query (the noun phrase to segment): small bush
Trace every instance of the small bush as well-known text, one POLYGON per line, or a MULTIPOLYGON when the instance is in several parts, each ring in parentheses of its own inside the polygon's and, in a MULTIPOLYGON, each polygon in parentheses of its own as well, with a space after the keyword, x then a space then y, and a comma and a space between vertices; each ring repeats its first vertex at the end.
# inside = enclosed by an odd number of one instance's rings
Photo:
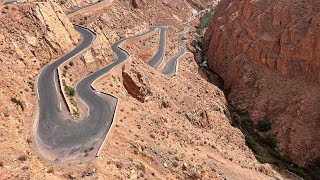
POLYGON ((239 122, 239 117, 235 114, 233 114, 231 120, 231 125, 234 127, 239 127, 240 121, 239 122))
POLYGON ((276 146, 276 141, 273 136, 269 134, 270 135, 268 135, 264 138, 263 139, 263 143, 273 148, 277 147, 276 146))
POLYGON ((114 163, 117 165, 115 166, 119 169, 122 169, 123 165, 122 162, 118 161, 114 163))
POLYGON ((25 171, 29 170, 29 167, 28 166, 24 166, 21 168, 24 172, 25 171))
POLYGON ((154 139, 157 138, 154 136, 156 135, 152 133, 151 135, 150 133, 150 137, 154 139))
POLYGON ((69 86, 65 86, 65 90, 67 95, 72 96, 76 95, 75 94, 75 92, 74 88, 73 88, 69 86))
POLYGON ((17 98, 11 98, 11 101, 21 107, 22 111, 24 111, 24 107, 21 101, 16 99, 17 98))
POLYGON ((139 169, 144 173, 146 173, 146 168, 142 163, 139 169))
POLYGON ((258 153, 258 148, 256 144, 252 138, 247 136, 245 137, 246 143, 246 144, 254 153, 258 153))
POLYGON ((27 156, 26 155, 22 155, 18 157, 18 160, 21 161, 26 161, 27 160, 27 156))
POLYGON ((72 62, 69 62, 69 65, 72 66, 74 65, 74 62, 70 61, 72 62))
POLYGON ((53 174, 54 173, 54 169, 51 167, 45 172, 48 173, 52 173, 53 174))
POLYGON ((173 161, 172 165, 174 166, 172 167, 176 167, 175 168, 179 166, 179 163, 177 161, 173 161))
POLYGON ((270 130, 271 130, 271 123, 265 120, 261 121, 259 121, 257 125, 257 127, 258 131, 262 132, 266 132, 270 130))
POLYGON ((66 77, 67 72, 66 69, 63 69, 63 71, 62 76, 66 77))

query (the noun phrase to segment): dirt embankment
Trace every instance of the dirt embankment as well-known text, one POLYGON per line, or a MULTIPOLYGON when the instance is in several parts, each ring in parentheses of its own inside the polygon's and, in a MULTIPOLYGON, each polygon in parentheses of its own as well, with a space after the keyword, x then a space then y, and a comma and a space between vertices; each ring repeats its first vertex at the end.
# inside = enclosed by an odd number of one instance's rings
POLYGON ((318 42, 320 37, 318 30, 320 22, 320 6, 318 1, 305 1, 295 0, 291 1, 281 0, 258 1, 248 0, 223 0, 217 7, 212 21, 205 35, 204 44, 207 52, 209 67, 224 79, 226 89, 230 89, 230 101, 239 108, 248 111, 255 123, 262 121, 268 121, 272 123, 270 134, 276 138, 277 148, 282 154, 300 165, 305 165, 320 158, 320 114, 319 57, 320 47, 318 42))

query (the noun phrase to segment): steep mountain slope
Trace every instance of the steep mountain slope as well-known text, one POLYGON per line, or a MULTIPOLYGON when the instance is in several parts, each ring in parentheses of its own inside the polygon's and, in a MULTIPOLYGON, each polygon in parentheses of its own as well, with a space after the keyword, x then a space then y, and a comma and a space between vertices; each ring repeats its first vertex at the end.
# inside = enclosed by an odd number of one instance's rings
POLYGON ((207 52, 209 67, 221 76, 225 82, 225 88, 230 90, 230 101, 239 108, 248 111, 255 122, 268 121, 272 123, 272 128, 270 134, 274 136, 277 142, 277 148, 282 154, 300 165, 306 165, 320 158, 320 115, 319 110, 320 104, 319 87, 319 53, 320 47, 318 42, 320 37, 318 31, 320 20, 320 6, 319 1, 279 0, 256 1, 252 0, 223 0, 216 8, 214 17, 205 35, 204 44, 207 52))
MULTIPOLYGON (((158 35, 152 34, 143 38, 126 42, 122 47, 127 49, 132 55, 131 59, 117 68, 94 84, 99 91, 112 94, 119 97, 120 101, 113 126, 97 158, 87 162, 73 162, 66 164, 57 164, 42 160, 32 148, 32 139, 30 133, 36 110, 37 98, 32 91, 33 84, 41 66, 30 66, 31 72, 24 72, 29 68, 14 68, 16 63, 20 62, 18 55, 13 56, 6 68, 0 71, 4 78, 0 77, 1 82, 8 86, 0 89, 5 101, 0 112, 2 126, 0 140, 1 145, 0 174, 1 179, 11 178, 40 179, 73 179, 77 178, 116 179, 135 179, 139 178, 156 179, 172 178, 181 179, 269 179, 279 177, 270 165, 258 163, 253 154, 245 144, 244 137, 239 130, 230 125, 228 117, 227 103, 221 90, 206 81, 190 53, 181 59, 178 76, 173 78, 166 77, 157 70, 150 67, 145 63, 150 55, 155 52, 157 45, 155 38, 158 35), (10 101, 11 97, 15 97, 23 103, 24 111, 17 105, 10 101), (16 82, 8 77, 19 77, 20 81, 16 82)), ((72 16, 72 21, 89 27, 97 33, 97 39, 92 48, 64 66, 66 70, 65 75, 69 79, 68 83, 72 86, 87 74, 98 69, 112 61, 114 55, 109 46, 118 39, 146 31, 150 24, 168 24, 166 51, 165 61, 178 51, 178 40, 183 36, 179 33, 184 29, 184 24, 196 11, 185 1, 137 1, 139 7, 135 9, 130 1, 115 0, 112 4, 72 16)), ((12 26, 20 25, 18 30, 22 29, 38 38, 23 38, 18 41, 25 44, 21 47, 33 50, 36 54, 35 63, 43 65, 71 49, 78 42, 79 36, 73 29, 69 20, 55 3, 32 4, 1 6, 1 12, 10 9, 8 16, 1 20, 12 26), (35 42, 44 41, 42 46, 38 46, 35 42), (10 18, 21 17, 14 21, 10 18), (37 16, 39 10, 43 16, 37 16), (17 17, 16 12, 23 14, 17 17), (54 7, 57 14, 52 13, 54 7), (42 36, 36 36, 40 31, 42 36)), ((8 52, 3 52, 3 57, 11 57, 10 52, 20 52, 12 46, 8 52)), ((12 36, 9 28, 4 24, 2 29, 8 29, 4 36, 12 36)), ((29 56, 23 56, 24 61, 28 60, 29 56)), ((4 38, 7 43, 11 38, 4 38)), ((191 27, 191 34, 195 32, 191 27)))

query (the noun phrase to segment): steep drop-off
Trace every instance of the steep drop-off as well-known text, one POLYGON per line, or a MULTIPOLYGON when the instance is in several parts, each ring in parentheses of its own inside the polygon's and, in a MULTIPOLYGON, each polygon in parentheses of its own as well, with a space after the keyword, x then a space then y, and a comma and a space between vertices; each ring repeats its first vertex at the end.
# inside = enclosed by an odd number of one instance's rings
POLYGON ((282 0, 269 0, 265 1, 247 0, 222 0, 216 8, 214 16, 209 28, 206 32, 203 42, 207 52, 209 67, 223 78, 225 82, 225 88, 230 90, 229 98, 231 103, 241 109, 248 111, 255 123, 262 121, 268 121, 272 123, 272 129, 266 133, 274 136, 277 142, 277 148, 282 154, 301 166, 311 163, 320 157, 320 97, 319 58, 320 46, 318 42, 320 38, 318 31, 320 22, 320 1, 282 0))

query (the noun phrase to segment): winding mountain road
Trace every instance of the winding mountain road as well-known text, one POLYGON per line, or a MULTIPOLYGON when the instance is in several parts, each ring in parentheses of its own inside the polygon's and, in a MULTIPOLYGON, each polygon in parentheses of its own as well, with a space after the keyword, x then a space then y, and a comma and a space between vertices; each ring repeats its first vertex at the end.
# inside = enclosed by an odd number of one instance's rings
POLYGON ((182 39, 179 43, 179 52, 175 55, 168 61, 166 65, 162 71, 162 73, 168 76, 175 76, 177 71, 178 62, 179 58, 181 58, 186 52, 185 43, 182 39))
MULTIPOLYGON (((41 153, 50 159, 58 161, 65 161, 77 159, 86 156, 95 156, 100 148, 112 124, 118 100, 117 98, 110 95, 98 92, 94 90, 92 85, 96 79, 111 71, 115 67, 128 59, 129 54, 117 46, 128 39, 138 37, 159 29, 160 40, 159 42, 158 51, 148 63, 151 66, 157 68, 162 61, 164 56, 165 42, 165 36, 166 26, 152 26, 148 32, 118 41, 112 45, 112 49, 117 57, 112 63, 97 71, 90 74, 78 82, 75 88, 77 98, 81 107, 87 107, 82 110, 87 115, 78 121, 73 120, 67 110, 66 106, 63 102, 63 97, 57 80, 57 69, 60 65, 76 56, 91 46, 96 37, 95 33, 88 29, 74 24, 74 29, 81 34, 81 41, 73 50, 51 63, 42 68, 38 76, 36 86, 39 102, 38 118, 33 131, 35 142, 41 153)), ((170 73, 175 68, 176 64, 173 59, 167 66, 170 73)), ((91 6, 90 5, 68 12, 68 14, 73 13, 82 9, 91 6)), ((6 3, 8 5, 17 1, 11 1, 6 3)), ((91 5, 99 3, 97 2, 91 5)))
MULTIPOLYGON (((36 130, 34 136, 39 147, 57 160, 70 160, 85 156, 95 156, 102 144, 106 135, 110 128, 113 121, 117 103, 117 98, 106 94, 94 91, 92 85, 95 80, 105 74, 110 72, 113 68, 125 61, 129 57, 128 53, 118 47, 123 42, 130 38, 122 39, 112 45, 112 49, 117 57, 114 62, 96 72, 92 73, 76 84, 75 91, 80 103, 84 109, 86 116, 82 119, 78 121, 74 121, 67 112, 65 106, 63 110, 61 106, 62 95, 58 90, 60 85, 56 82, 57 69, 61 64, 77 55, 92 45, 95 38, 95 33, 88 29, 75 25, 75 29, 81 34, 82 39, 75 49, 71 51, 52 63, 44 67, 38 77, 37 86, 39 101, 39 120, 36 126, 36 130)), ((149 31, 129 38, 139 37, 156 30, 160 28, 160 35, 166 35, 163 32, 164 26, 152 26, 149 31)), ((164 56, 160 53, 154 56, 154 62, 158 63, 158 61, 164 56)))
POLYGON ((161 63, 163 61, 165 48, 166 42, 166 31, 167 27, 165 26, 159 26, 160 32, 160 36, 159 34, 160 38, 159 41, 158 50, 156 54, 154 55, 150 61, 148 61, 148 65, 150 65, 152 67, 157 68, 161 63))
POLYGON ((69 15, 81 10, 94 5, 99 3, 103 1, 101 0, 99 0, 95 2, 81 7, 77 8, 74 9, 66 12, 66 14, 68 14, 69 15))
MULTIPOLYGON (((35 136, 38 144, 57 158, 62 159, 78 158, 82 156, 95 155, 100 147, 112 123, 118 99, 112 96, 94 91, 92 84, 97 78, 109 72, 115 67, 125 61, 129 57, 128 53, 118 47, 123 42, 129 38, 120 40, 112 45, 112 49, 117 56, 116 60, 110 64, 96 72, 92 73, 80 81, 75 87, 77 95, 82 101, 87 109, 84 110, 87 116, 79 121, 72 120, 68 113, 64 113, 61 109, 59 99, 61 95, 57 90, 58 83, 55 81, 56 69, 64 62, 80 53, 91 45, 95 37, 94 33, 87 29, 76 25, 75 28, 82 36, 82 40, 78 46, 73 50, 52 63, 43 68, 38 78, 39 112, 39 120, 35 136)), ((147 32, 130 38, 140 37, 161 27, 154 26, 147 32)))
POLYGON ((3 2, 3 6, 4 5, 16 4, 18 2, 16 1, 6 1, 8 2, 3 2))

